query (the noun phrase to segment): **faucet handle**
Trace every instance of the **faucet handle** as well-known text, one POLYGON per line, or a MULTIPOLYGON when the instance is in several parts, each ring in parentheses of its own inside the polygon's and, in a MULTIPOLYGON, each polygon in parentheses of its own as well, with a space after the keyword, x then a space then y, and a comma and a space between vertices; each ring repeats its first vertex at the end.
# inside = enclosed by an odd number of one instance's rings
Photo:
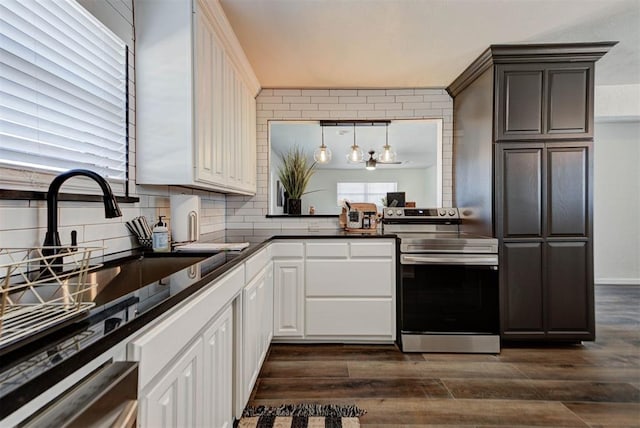
POLYGON ((72 252, 78 251, 77 250, 77 232, 76 230, 72 230, 71 233, 71 243, 69 251, 72 252))

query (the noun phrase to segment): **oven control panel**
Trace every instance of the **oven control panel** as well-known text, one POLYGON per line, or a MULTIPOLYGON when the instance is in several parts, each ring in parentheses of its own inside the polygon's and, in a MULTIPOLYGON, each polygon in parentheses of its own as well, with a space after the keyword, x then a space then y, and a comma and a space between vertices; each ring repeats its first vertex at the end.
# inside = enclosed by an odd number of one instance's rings
POLYGON ((383 210, 384 218, 393 218, 411 220, 413 219, 417 220, 422 219, 422 220, 429 219, 459 219, 458 208, 430 208, 388 207, 383 210))

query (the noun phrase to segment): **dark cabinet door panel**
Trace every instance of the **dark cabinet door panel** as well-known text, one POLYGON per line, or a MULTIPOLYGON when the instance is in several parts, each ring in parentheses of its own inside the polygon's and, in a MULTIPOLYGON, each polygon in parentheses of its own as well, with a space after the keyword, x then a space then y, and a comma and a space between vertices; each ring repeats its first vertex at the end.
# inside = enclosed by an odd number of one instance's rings
POLYGON ((587 236, 588 230, 588 151, 587 147, 554 148, 548 146, 547 153, 548 224, 548 235, 553 237, 564 236, 587 236))
POLYGON ((500 297, 501 301, 501 318, 502 332, 505 334, 523 332, 544 332, 542 274, 543 263, 542 242, 536 242, 520 243, 505 243, 502 248, 500 297))
POLYGON ((542 134, 543 130, 542 120, 543 116, 543 70, 524 71, 512 70, 506 70, 502 76, 502 103, 503 109, 501 113, 502 118, 500 125, 500 137, 506 139, 519 136, 536 135, 542 134))
POLYGON ((548 71, 548 104, 547 133, 585 133, 589 132, 588 86, 590 69, 587 67, 575 69, 552 69, 548 71))
POLYGON ((589 334, 592 329, 593 297, 593 289, 588 260, 588 242, 548 242, 546 254, 546 300, 547 328, 550 336, 556 333, 589 334))
POLYGON ((503 217, 503 233, 505 238, 520 237, 542 237, 542 220, 543 214, 542 201, 543 181, 542 172, 543 148, 513 149, 508 148, 501 151, 502 155, 502 170, 504 175, 501 185, 503 217))

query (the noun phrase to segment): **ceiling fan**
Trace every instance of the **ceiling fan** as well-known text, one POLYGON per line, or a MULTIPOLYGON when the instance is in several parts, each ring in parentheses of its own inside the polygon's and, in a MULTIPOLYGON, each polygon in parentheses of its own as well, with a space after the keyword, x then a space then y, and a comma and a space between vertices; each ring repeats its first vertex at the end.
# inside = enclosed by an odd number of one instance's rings
POLYGON ((377 164, 400 164, 403 162, 397 161, 385 161, 385 160, 374 157, 376 151, 372 150, 371 149, 368 153, 370 158, 363 162, 365 162, 365 168, 368 170, 375 170, 377 164))

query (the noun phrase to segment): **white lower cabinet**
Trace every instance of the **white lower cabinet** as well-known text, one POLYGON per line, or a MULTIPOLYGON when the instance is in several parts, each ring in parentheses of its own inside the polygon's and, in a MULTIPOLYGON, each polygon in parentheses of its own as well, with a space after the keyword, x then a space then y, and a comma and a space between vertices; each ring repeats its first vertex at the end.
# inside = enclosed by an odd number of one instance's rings
POLYGON ((143 395, 139 399, 141 407, 140 412, 141 426, 154 427, 177 427, 202 426, 203 418, 202 388, 203 384, 203 352, 202 339, 199 339, 181 353, 180 357, 176 362, 169 365, 162 370, 162 376, 147 387, 143 395))
POLYGON ((263 268, 249 280, 242 293, 243 306, 242 315, 242 379, 242 402, 246 403, 250 396, 269 348, 273 334, 273 283, 272 264, 268 257, 262 257, 267 248, 247 262, 247 273, 249 277, 256 269, 252 268, 258 263, 263 268))
POLYGON ((233 384, 233 312, 230 306, 205 332, 203 336, 204 344, 204 374, 210 373, 212 381, 204 384, 204 422, 203 426, 215 428, 230 428, 233 424, 232 398, 233 384))
POLYGON ((368 239, 353 240, 341 239, 342 240, 312 241, 306 243, 305 276, 305 339, 314 340, 377 341, 390 341, 395 339, 395 244, 393 240, 387 239, 374 240, 368 239))
POLYGON ((234 337, 232 300, 241 292, 244 285, 244 266, 239 266, 173 311, 149 329, 143 332, 129 343, 127 349, 127 359, 139 361, 139 414, 138 427, 180 427, 185 426, 230 427, 233 423, 233 343, 234 337))
POLYGON ((302 337, 304 333, 304 272, 303 274, 304 262, 301 260, 278 260, 273 262, 274 270, 274 337, 302 337))

